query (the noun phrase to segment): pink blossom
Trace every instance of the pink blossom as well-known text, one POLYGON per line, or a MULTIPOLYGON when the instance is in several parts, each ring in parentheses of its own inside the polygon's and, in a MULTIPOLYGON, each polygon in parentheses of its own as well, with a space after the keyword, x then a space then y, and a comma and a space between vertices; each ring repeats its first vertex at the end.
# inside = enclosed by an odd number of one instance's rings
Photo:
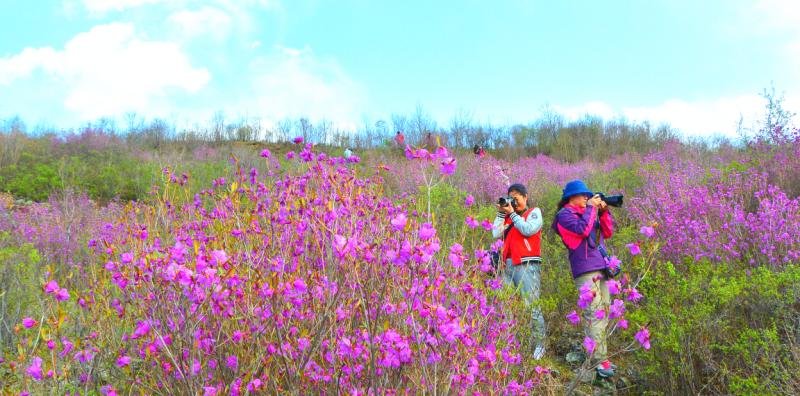
POLYGON ((238 367, 238 359, 236 355, 229 355, 226 359, 226 366, 230 369, 236 371, 238 367))
POLYGON ((142 337, 146 335, 150 332, 150 326, 149 321, 139 321, 134 331, 131 336, 131 338, 136 339, 142 337))
POLYGON ((631 255, 635 256, 640 254, 641 252, 639 245, 636 243, 630 243, 625 245, 627 246, 625 247, 629 248, 630 252, 631 255))
POLYGON ((582 309, 586 309, 590 305, 594 299, 595 295, 595 291, 592 289, 593 283, 592 281, 588 281, 583 284, 579 290, 580 293, 578 303, 578 307, 582 309))
POLYGON ((269 158, 271 157, 271 153, 270 150, 265 148, 265 149, 261 151, 260 156, 264 158, 269 158))
POLYGON ((53 339, 49 339, 46 344, 48 349, 51 350, 55 349, 56 345, 55 341, 53 339))
POLYGON ((64 288, 60 288, 55 294, 55 299, 58 301, 64 301, 69 300, 70 296, 69 292, 64 288))
POLYGON ((131 359, 128 355, 124 355, 119 357, 116 361, 116 365, 121 368, 127 366, 131 363, 131 359))
POLYGON ((466 216, 465 221, 466 225, 471 229, 473 229, 479 226, 479 224, 477 220, 470 216, 466 216))
POLYGON ((101 392, 104 396, 117 396, 117 393, 114 387, 110 385, 106 385, 100 388, 101 392))
POLYGON ((583 346, 587 351, 590 355, 594 352, 596 346, 596 342, 590 337, 586 336, 583 342, 583 346))
POLYGON ((474 197, 470 194, 471 195, 467 195, 464 205, 467 207, 469 207, 473 205, 475 201, 474 197))
POLYGON ((303 143, 304 139, 302 136, 298 136, 293 139, 293 143, 298 144, 299 144, 303 143))
POLYGON ((650 341, 650 333, 647 327, 642 327, 635 335, 635 339, 640 343, 645 350, 649 350, 651 346, 650 341))
POLYGON ((57 282, 54 280, 50 280, 52 281, 47 282, 44 289, 46 293, 51 294, 55 293, 59 290, 59 286, 57 282))
POLYGON ((43 361, 40 357, 37 356, 32 359, 31 365, 27 368, 26 373, 30 376, 36 381, 41 381, 43 378, 43 374, 41 365, 43 361))
POLYGON ((443 159, 441 163, 441 173, 444 175, 451 175, 455 173, 456 167, 456 163, 457 163, 456 159, 452 157, 448 157, 448 158, 443 159))
POLYGON ((609 308, 609 317, 612 319, 619 317, 620 317, 624 314, 625 310, 624 302, 623 301, 619 299, 615 299, 609 308))
POLYGON ((451 246, 449 257, 450 261, 454 268, 462 268, 464 260, 463 255, 463 249, 462 245, 456 243, 451 246))
POLYGON ((640 233, 643 235, 648 238, 652 238, 654 236, 655 232, 654 227, 644 226, 640 228, 640 233))
POLYGON ((606 281, 606 284, 610 295, 616 295, 620 293, 621 287, 619 282, 613 279, 610 279, 606 281))
POLYGON ((566 317, 569 321, 571 324, 576 325, 580 322, 580 317, 574 309, 573 311, 566 315, 566 317))
POLYGON ((618 322, 618 326, 621 328, 626 329, 628 328, 628 322, 626 319, 622 318, 620 318, 618 322))
POLYGON ((247 390, 250 392, 254 392, 260 389, 262 385, 262 381, 258 378, 256 378, 249 382, 247 386, 247 390))
POLYGON ((221 265, 227 262, 228 261, 228 257, 225 251, 223 250, 213 250, 211 253, 212 262, 216 264, 217 265, 221 265))
POLYGON ((613 270, 615 270, 619 268, 621 263, 621 260, 615 256, 611 256, 610 258, 606 259, 607 261, 608 267, 613 270))
POLYGON ((424 241, 429 239, 433 237, 436 233, 436 229, 433 227, 431 223, 425 223, 420 226, 419 231, 419 238, 424 241))
POLYGON ((598 309, 600 310, 595 311, 594 315, 597 320, 601 320, 605 318, 606 314, 605 310, 601 309, 598 309))
POLYGON ((122 253, 121 258, 121 262, 124 264, 128 264, 132 262, 134 257, 132 253, 128 252, 124 252, 126 253, 122 253))
POLYGON ((628 288, 627 290, 626 288, 627 295, 628 293, 627 298, 629 301, 636 302, 642 298, 643 297, 638 291, 636 288, 628 288))
POLYGON ((407 223, 407 218, 405 213, 401 212, 391 220, 391 223, 395 230, 400 231, 402 231, 405 227, 407 223))
POLYGON ((481 223, 482 228, 483 228, 487 231, 491 231, 493 227, 493 225, 490 221, 486 220, 483 220, 481 223))
POLYGON ((22 325, 27 329, 28 329, 36 325, 37 323, 37 321, 35 319, 28 317, 22 319, 22 325))

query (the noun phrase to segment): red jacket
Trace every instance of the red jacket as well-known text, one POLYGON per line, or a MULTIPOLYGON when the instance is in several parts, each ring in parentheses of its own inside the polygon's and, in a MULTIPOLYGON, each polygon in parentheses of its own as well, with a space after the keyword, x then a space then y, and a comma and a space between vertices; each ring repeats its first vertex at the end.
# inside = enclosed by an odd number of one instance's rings
MULTIPOLYGON (((526 238, 517 228, 513 226, 511 216, 505 218, 504 224, 510 228, 505 237, 504 241, 502 258, 504 263, 509 258, 511 258, 513 265, 520 265, 523 261, 534 260, 541 261, 541 228, 538 232, 526 238)), ((534 208, 530 208, 521 216, 526 220, 534 208)))

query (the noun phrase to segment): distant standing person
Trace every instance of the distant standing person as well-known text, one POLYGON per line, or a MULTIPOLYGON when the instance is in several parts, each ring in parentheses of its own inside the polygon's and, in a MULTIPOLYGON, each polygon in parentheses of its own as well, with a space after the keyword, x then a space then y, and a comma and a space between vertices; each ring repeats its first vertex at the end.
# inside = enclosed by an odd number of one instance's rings
POLYGON ((485 155, 485 151, 483 147, 479 145, 476 144, 473 148, 473 150, 474 154, 478 156, 479 158, 483 158, 485 155))
POLYGON ((394 139, 396 143, 399 147, 403 147, 404 146, 405 138, 401 131, 398 130, 394 139))

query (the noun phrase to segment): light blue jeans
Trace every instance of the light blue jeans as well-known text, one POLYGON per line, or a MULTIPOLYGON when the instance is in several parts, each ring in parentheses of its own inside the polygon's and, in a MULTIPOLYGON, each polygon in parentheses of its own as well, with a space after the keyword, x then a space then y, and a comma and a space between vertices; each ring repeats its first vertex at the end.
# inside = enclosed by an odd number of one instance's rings
POLYGON ((534 344, 534 346, 543 345, 546 334, 546 328, 545 321, 540 308, 536 303, 540 296, 541 284, 541 264, 535 263, 517 265, 513 265, 510 259, 508 259, 503 274, 505 285, 512 285, 521 293, 526 306, 531 310, 531 327, 534 344))

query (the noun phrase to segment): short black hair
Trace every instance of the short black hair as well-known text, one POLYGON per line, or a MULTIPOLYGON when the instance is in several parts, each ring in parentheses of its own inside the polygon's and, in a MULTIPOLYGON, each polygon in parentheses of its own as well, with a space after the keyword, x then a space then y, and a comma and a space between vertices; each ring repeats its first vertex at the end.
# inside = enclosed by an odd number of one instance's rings
POLYGON ((523 184, 519 183, 515 183, 508 187, 507 193, 509 194, 513 191, 517 191, 520 195, 527 196, 527 190, 525 186, 523 184))

